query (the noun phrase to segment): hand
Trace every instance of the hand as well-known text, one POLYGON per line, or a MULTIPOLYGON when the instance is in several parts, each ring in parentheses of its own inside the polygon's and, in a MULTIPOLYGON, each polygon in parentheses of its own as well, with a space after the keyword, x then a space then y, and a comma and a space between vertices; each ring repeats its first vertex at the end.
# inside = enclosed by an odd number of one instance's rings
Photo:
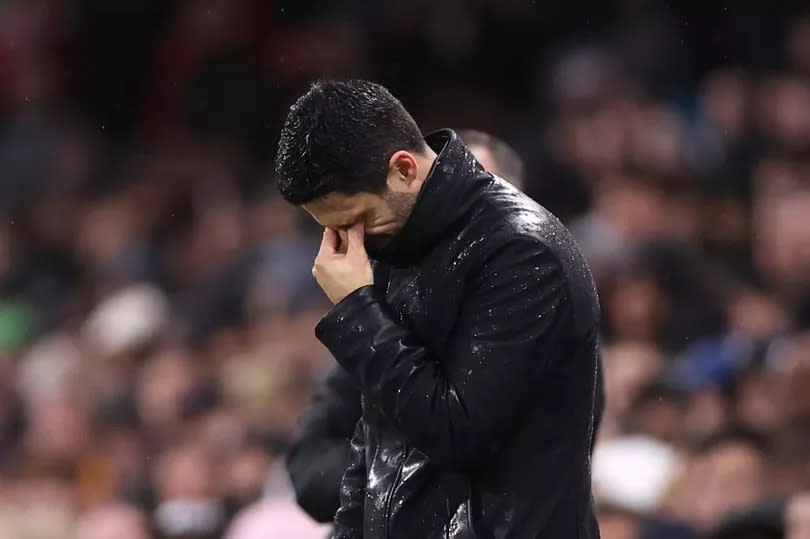
POLYGON ((347 245, 341 247, 339 235, 334 229, 325 228, 323 239, 312 269, 313 276, 331 301, 336 304, 356 290, 364 286, 373 284, 373 275, 370 262, 364 246, 364 226, 362 222, 358 222, 349 229, 347 235, 347 245))

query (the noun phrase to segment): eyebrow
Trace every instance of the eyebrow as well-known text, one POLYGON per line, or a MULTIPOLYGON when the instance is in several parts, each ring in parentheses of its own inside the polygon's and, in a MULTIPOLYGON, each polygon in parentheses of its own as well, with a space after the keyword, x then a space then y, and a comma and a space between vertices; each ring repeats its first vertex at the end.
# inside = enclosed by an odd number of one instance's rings
POLYGON ((352 226, 363 218, 363 214, 362 213, 353 217, 353 219, 341 222, 341 223, 335 226, 335 229, 347 229, 352 227, 352 226))

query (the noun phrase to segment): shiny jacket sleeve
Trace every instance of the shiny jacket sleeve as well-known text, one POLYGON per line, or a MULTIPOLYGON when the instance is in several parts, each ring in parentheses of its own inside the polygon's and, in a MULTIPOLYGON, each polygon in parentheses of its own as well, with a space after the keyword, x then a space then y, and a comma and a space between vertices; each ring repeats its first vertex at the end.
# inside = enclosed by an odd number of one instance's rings
POLYGON ((415 333, 397 322, 380 292, 371 286, 361 288, 340 302, 317 326, 316 335, 331 350, 338 362, 358 380, 367 399, 373 399, 387 417, 394 421, 407 440, 436 463, 452 469, 463 469, 472 467, 507 443, 515 420, 531 400, 535 385, 531 382, 541 376, 545 365, 559 354, 560 326, 569 314, 566 283, 559 261, 544 246, 530 239, 518 238, 489 257, 478 274, 469 282, 454 331, 447 345, 440 350, 429 350, 415 333))
POLYGON ((342 479, 340 487, 340 507, 335 516, 335 526, 333 539, 362 539, 364 516, 365 488, 367 477, 367 473, 365 461, 365 444, 363 423, 361 419, 357 424, 354 435, 351 440, 351 461, 342 479))
POLYGON ((339 505, 339 492, 341 480, 350 463, 350 442, 355 426, 361 415, 361 395, 356 381, 340 366, 336 365, 329 373, 316 392, 311 407, 302 415, 297 432, 287 458, 287 467, 298 503, 312 518, 320 522, 332 522, 339 505))

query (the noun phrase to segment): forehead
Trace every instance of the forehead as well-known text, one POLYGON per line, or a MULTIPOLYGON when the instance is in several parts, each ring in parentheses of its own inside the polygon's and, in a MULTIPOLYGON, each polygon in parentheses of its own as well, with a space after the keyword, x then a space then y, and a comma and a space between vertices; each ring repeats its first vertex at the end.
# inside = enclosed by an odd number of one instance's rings
POLYGON ((341 193, 331 193, 301 205, 322 226, 335 229, 348 227, 357 222, 372 204, 374 196, 368 193, 360 193, 352 195, 348 195, 341 193))

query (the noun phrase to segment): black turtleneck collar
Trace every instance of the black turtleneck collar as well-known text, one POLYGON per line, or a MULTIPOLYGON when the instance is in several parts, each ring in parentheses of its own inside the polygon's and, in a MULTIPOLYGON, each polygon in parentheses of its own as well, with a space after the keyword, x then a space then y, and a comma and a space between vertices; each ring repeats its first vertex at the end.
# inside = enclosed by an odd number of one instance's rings
POLYGON ((428 176, 421 189, 411 214, 403 228, 376 258, 381 261, 399 267, 405 267, 414 264, 428 252, 457 220, 467 214, 480 195, 482 189, 492 181, 492 176, 483 169, 455 132, 449 129, 444 129, 433 133, 425 137, 426 142, 437 155, 428 176))

